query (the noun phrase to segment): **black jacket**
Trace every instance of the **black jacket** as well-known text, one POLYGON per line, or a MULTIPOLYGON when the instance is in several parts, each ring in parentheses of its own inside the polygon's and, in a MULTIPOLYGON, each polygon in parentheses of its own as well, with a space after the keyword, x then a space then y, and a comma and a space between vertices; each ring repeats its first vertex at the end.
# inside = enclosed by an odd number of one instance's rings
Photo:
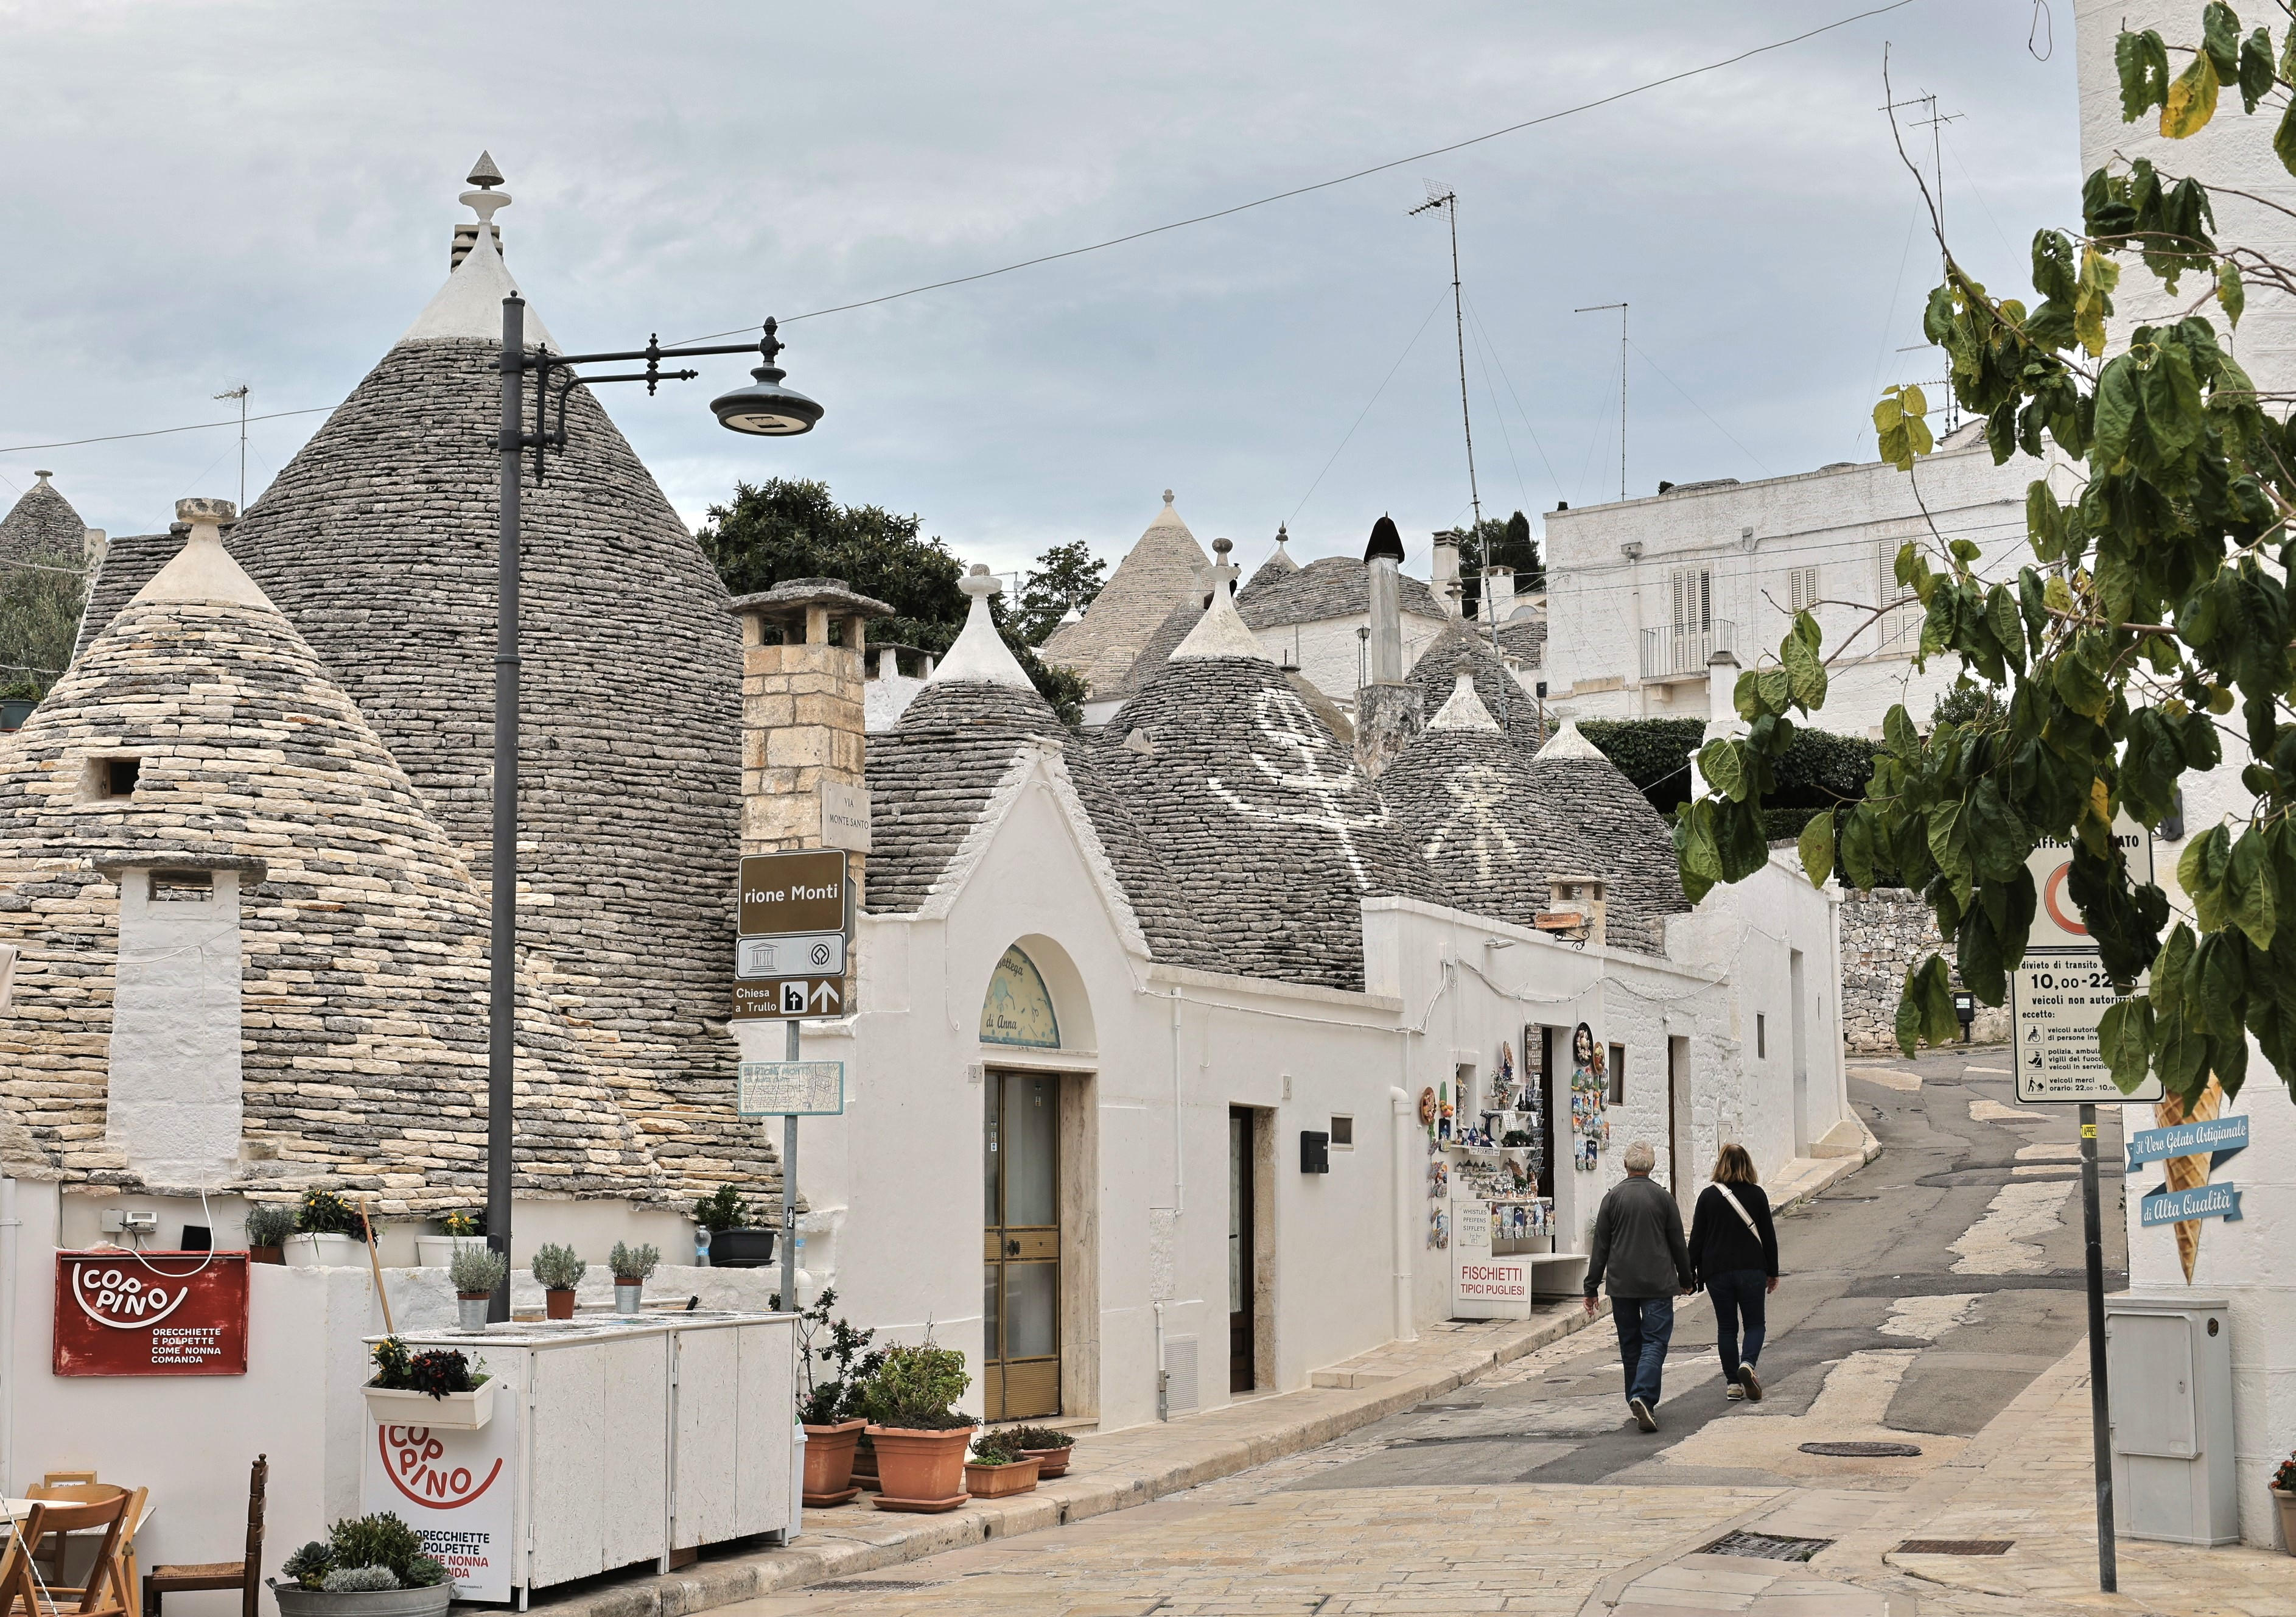
POLYGON ((1644 1176, 1630 1176, 1610 1190, 1599 1206, 1584 1287, 1586 1296, 1594 1297, 1607 1276, 1611 1297, 1628 1299, 1667 1297, 1694 1288, 1693 1270, 1684 1238, 1679 1213, 1671 1194, 1644 1176))
POLYGON ((1717 1185, 1710 1185, 1701 1194, 1695 1206, 1688 1245, 1691 1262, 1702 1285, 1713 1276, 1737 1270, 1758 1269, 1772 1278, 1779 1274, 1777 1243, 1767 1195, 1758 1185, 1733 1184, 1731 1190, 1756 1227, 1751 1232, 1717 1185))

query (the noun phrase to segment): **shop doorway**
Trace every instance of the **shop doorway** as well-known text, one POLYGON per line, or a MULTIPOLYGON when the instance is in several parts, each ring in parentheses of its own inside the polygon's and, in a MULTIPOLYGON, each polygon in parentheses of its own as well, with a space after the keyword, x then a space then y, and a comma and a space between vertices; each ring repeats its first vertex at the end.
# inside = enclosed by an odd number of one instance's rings
POLYGON ((1057 1075, 991 1071, 985 1075, 984 1359, 981 1375, 986 1416, 991 1423, 1058 1416, 1062 1408, 1061 1173, 1061 1081, 1057 1075))
POLYGON ((1229 1182, 1230 1205, 1228 1235, 1229 1390, 1232 1394, 1250 1391, 1257 1385, 1255 1246, 1256 1168, 1251 1111, 1234 1106, 1229 1111, 1229 1182))
POLYGON ((1691 1217, 1693 1208, 1697 1168, 1692 1155, 1693 1151, 1688 1038, 1670 1036, 1667 1042, 1667 1086, 1669 1106, 1669 1186, 1685 1220, 1691 1217))

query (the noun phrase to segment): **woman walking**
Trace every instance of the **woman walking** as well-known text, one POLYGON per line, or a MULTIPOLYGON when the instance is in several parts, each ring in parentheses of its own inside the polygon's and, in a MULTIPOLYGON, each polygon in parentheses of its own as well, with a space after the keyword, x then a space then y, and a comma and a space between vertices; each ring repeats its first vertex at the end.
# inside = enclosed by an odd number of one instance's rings
POLYGON ((1766 1297, 1778 1284, 1778 1251, 1769 1205, 1748 1152, 1738 1143, 1724 1144, 1712 1170, 1712 1183, 1699 1195, 1687 1246, 1694 1275, 1712 1299, 1718 1330, 1718 1345, 1729 1399, 1759 1401, 1764 1393, 1755 1367, 1766 1337, 1766 1297))

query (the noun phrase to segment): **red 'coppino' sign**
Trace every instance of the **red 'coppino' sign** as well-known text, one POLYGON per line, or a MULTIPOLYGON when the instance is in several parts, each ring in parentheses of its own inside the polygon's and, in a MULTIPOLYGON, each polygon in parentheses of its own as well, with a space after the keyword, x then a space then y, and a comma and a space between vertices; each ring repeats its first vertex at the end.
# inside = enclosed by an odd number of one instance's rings
POLYGON ((138 1376, 245 1375, 248 1362, 249 1275, 245 1252, 144 1252, 109 1249, 93 1252, 58 1252, 53 1367, 58 1376, 138 1376))

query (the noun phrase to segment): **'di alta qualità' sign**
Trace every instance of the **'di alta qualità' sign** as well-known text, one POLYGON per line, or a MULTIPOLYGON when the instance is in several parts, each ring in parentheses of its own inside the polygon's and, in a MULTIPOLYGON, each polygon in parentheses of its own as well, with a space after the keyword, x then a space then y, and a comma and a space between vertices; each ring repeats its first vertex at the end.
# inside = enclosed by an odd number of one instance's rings
MULTIPOLYGON (((2250 1124, 2246 1114, 2234 1114, 2139 1131, 2127 1140, 2128 1172, 2136 1172, 2144 1164, 2206 1155, 2210 1170, 2248 1146, 2250 1124)), ((2218 1217, 2228 1222, 2240 1221, 2242 1192, 2228 1181, 2216 1181, 2174 1188, 2158 1185, 2142 1197, 2140 1220, 2144 1227, 2218 1217)))

